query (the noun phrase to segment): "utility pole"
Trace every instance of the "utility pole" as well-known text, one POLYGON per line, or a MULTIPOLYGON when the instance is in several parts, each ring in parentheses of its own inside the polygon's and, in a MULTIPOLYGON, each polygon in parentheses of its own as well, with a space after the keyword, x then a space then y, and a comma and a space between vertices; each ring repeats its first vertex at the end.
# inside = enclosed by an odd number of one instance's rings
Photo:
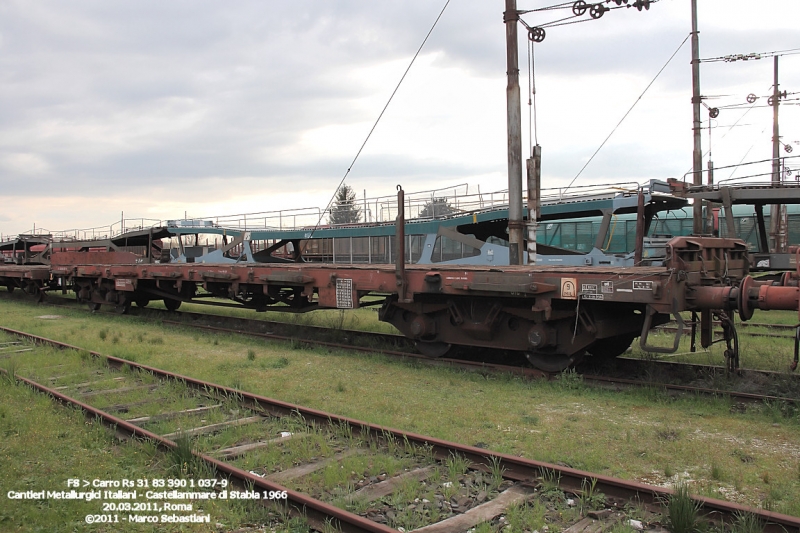
MULTIPOLYGON (((772 183, 776 184, 780 182, 780 165, 779 150, 780 146, 779 133, 779 120, 778 122, 780 93, 779 88, 779 55, 774 55, 774 82, 772 99, 773 115, 772 159, 772 183)), ((770 251, 777 253, 781 251, 780 227, 782 206, 779 204, 771 205, 770 214, 770 251)))
POLYGON ((521 110, 518 59, 518 44, 517 31, 519 16, 516 5, 516 0, 505 0, 504 22, 506 27, 507 61, 507 125, 508 147, 508 174, 509 196, 508 224, 509 240, 509 259, 511 265, 521 265, 523 261, 523 232, 524 228, 522 202, 521 110))
MULTIPOLYGON (((693 155, 693 185, 702 186, 702 176, 703 172, 702 163, 701 130, 701 119, 700 115, 701 109, 699 58, 699 36, 697 18, 697 0, 691 0, 692 20, 691 52, 692 56, 692 81, 693 91, 692 95, 693 113, 693 136, 694 140, 693 155)), ((702 233, 703 222, 702 215, 702 201, 695 198, 693 206, 693 234, 698 235, 702 233)))

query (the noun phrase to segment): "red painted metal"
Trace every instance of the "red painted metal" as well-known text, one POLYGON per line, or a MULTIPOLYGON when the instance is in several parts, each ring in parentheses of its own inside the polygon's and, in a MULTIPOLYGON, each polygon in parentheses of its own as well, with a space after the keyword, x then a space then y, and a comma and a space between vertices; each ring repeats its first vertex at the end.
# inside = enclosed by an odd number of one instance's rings
POLYGON ((456 344, 524 351, 539 359, 556 360, 555 367, 571 364, 585 353, 602 356, 615 356, 637 336, 647 338, 647 331, 682 311, 737 310, 743 319, 749 319, 753 309, 800 309, 797 288, 765 286, 754 282, 748 275, 749 264, 745 242, 734 239, 692 236, 672 239, 666 247, 666 266, 617 268, 601 267, 418 265, 337 265, 312 263, 162 264, 133 263, 131 254, 115 252, 54 254, 51 272, 59 287, 74 286, 79 298, 94 307, 111 304, 123 314, 133 301, 163 299, 170 310, 193 298, 201 288, 218 297, 234 299, 242 305, 261 310, 277 305, 279 310, 307 311, 317 308, 359 308, 367 295, 385 297, 379 317, 422 345, 446 348, 456 344))
POLYGON ((51 254, 51 265, 56 266, 70 266, 80 264, 133 264, 137 262, 137 256, 131 252, 119 251, 87 251, 83 252, 79 251, 62 251, 51 254))
POLYGON ((15 279, 44 280, 50 280, 51 275, 50 267, 46 265, 24 265, 20 266, 12 265, 6 265, 0 264, 0 279, 4 278, 15 279))

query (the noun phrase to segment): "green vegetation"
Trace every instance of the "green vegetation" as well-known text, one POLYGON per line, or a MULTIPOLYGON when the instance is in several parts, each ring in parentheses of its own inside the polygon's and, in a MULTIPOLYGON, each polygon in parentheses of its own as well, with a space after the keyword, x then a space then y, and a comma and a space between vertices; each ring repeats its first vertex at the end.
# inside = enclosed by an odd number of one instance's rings
POLYGON ((667 518, 670 529, 673 533, 696 533, 701 530, 702 526, 699 517, 699 504, 691 499, 688 486, 684 483, 679 483, 674 487, 675 492, 673 496, 669 498, 667 505, 667 518))
MULTIPOLYGON (((742 368, 787 372, 793 356, 793 330, 775 329, 764 326, 753 326, 757 324, 798 325, 797 313, 788 311, 763 311, 757 310, 747 326, 738 328, 741 359, 740 364, 742 368), (753 336, 749 334, 766 334, 771 336, 753 336)), ((724 342, 715 343, 707 350, 700 347, 699 332, 697 339, 697 352, 690 352, 690 341, 687 325, 686 333, 682 339, 676 354, 658 355, 642 352, 638 340, 634 342, 629 353, 625 356, 647 359, 655 357, 663 357, 673 361, 725 366, 724 351, 726 347, 724 342)), ((664 346, 671 346, 674 338, 674 333, 666 332, 653 332, 648 339, 649 345, 664 346)), ((689 313, 684 313, 684 320, 690 321, 689 313)), ((734 316, 737 327, 741 324, 740 320, 734 316)), ((721 331, 720 327, 716 326, 715 331, 721 331)))
MULTIPOLYGON (((306 346, 156 324, 141 317, 66 310, 31 305, 14 295, 0 297, 0 324, 216 383, 234 384, 251 392, 379 424, 531 458, 668 487, 677 479, 686 482, 694 493, 727 499, 800 517, 800 413, 779 404, 738 406, 726 399, 671 397, 659 390, 606 391, 585 385, 577 374, 567 373, 554 381, 527 381, 512 375, 485 375, 447 368, 411 364, 388 357, 306 346), (38 319, 40 315, 57 313, 63 317, 55 320, 38 319), (104 340, 98 332, 107 331, 104 340)), ((14 358, 18 373, 42 378, 70 374, 70 366, 52 368, 65 363, 64 351, 47 355, 19 353, 14 358)), ((240 467, 270 473, 290 465, 292 454, 263 452, 240 460, 240 467)), ((328 437, 312 431, 307 437, 297 440, 297 457, 329 457, 338 452, 328 437)), ((211 450, 224 446, 218 435, 193 439, 194 449, 211 450)), ((175 431, 180 426, 180 419, 153 424, 154 431, 175 431)), ((287 423, 268 427, 271 436, 281 431, 307 431, 287 423)), ((258 439, 252 427, 242 426, 237 439, 258 439)), ((359 445, 358 438, 341 434, 336 437, 349 446, 359 445)), ((172 406, 196 407, 176 393, 172 406)), ((359 319, 374 318, 374 310, 360 310, 352 315, 359 319)), ((126 401, 146 398, 149 392, 132 390, 126 401)), ((119 402, 110 396, 96 398, 98 406, 119 402)), ((223 415, 209 413, 206 418, 210 425, 223 415)), ((743 364, 751 360, 742 340, 743 364)), ((389 454, 399 458, 403 443, 393 443, 397 452, 389 454)), ((151 406, 125 416, 143 416, 151 406)), ((32 457, 36 450, 29 448, 18 456, 32 457)), ((169 468, 163 457, 157 466, 165 471, 169 468)), ((399 467, 387 462, 379 468, 386 470, 399 467)), ((463 467, 452 460, 453 475, 463 467)), ((330 320, 338 320, 342 313, 334 310, 330 320)), ((363 474, 370 466, 348 470, 363 474)), ((65 376, 58 384, 75 383, 65 376)), ((449 480, 449 471, 438 474, 449 480)), ((549 480, 557 491, 557 479, 549 480)))
MULTIPOLYGON (((113 440, 113 434, 97 422, 86 418, 81 412, 54 404, 49 398, 21 385, 12 385, 4 380, 0 385, 0 482, 4 502, 0 507, 0 530, 7 532, 47 531, 52 532, 93 531, 112 531, 107 525, 88 525, 83 521, 86 514, 102 514, 101 501, 83 501, 48 499, 9 500, 6 496, 8 491, 68 491, 67 480, 75 478, 109 480, 157 478, 171 477, 160 465, 161 455, 151 447, 140 443, 120 444, 113 440)), ((210 514, 215 520, 226 521, 226 511, 221 507, 211 503, 203 506, 203 512, 210 514)), ((145 527, 125 524, 115 524, 114 531, 152 531, 152 526, 145 527)), ((195 527, 186 531, 201 531, 210 529, 195 527)))

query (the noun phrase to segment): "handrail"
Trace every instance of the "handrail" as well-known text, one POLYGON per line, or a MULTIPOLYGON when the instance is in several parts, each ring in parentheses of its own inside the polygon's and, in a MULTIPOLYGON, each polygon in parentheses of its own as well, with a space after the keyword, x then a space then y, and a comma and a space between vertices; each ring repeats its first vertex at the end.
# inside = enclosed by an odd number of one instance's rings
MULTIPOLYGON (((63 242, 110 239, 130 231, 174 225, 181 227, 196 227, 201 231, 203 227, 228 228, 241 231, 264 230, 299 230, 317 226, 325 214, 318 206, 292 209, 200 217, 194 216, 164 220, 141 218, 128 218, 103 226, 53 231, 42 228, 35 228, 27 235, 51 235, 52 241, 63 242)), ((486 193, 475 187, 472 195, 468 184, 458 184, 453 186, 405 194, 406 219, 418 221, 443 219, 465 214, 488 212, 508 207, 508 189, 486 193), (446 208, 436 212, 437 200, 441 200, 441 205, 446 208), (425 212, 432 205, 432 213, 425 212)), ((635 193, 641 186, 633 181, 624 183, 548 188, 541 191, 540 199, 543 205, 589 201, 594 199, 609 198, 635 193)), ((350 227, 368 223, 373 224, 392 223, 398 214, 395 195, 354 200, 356 205, 369 211, 369 217, 364 217, 367 222, 333 225, 325 223, 324 227, 350 227)), ((12 239, 19 236, 7 236, 12 239)))

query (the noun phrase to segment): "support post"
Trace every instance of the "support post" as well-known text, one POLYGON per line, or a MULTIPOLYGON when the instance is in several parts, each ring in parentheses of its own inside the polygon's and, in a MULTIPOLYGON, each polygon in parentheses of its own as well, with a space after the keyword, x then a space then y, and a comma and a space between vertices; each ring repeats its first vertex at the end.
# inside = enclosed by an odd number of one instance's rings
POLYGON ((701 346, 704 348, 708 348, 713 342, 713 317, 710 309, 702 309, 700 313, 701 319, 701 346))
POLYGON ((541 173, 541 146, 537 144, 533 147, 532 156, 527 162, 528 217, 527 230, 527 246, 528 258, 527 263, 535 266, 537 253, 536 229, 537 229, 540 207, 541 173))
POLYGON ((725 210, 725 216, 727 231, 726 237, 731 238, 735 238, 736 234, 735 225, 732 210, 732 202, 730 190, 730 187, 721 187, 723 203, 723 207, 725 210))
POLYGON ((519 18, 515 0, 505 0, 504 21, 506 28, 507 62, 507 121, 508 155, 509 213, 508 221, 509 241, 509 257, 511 265, 521 265, 523 257, 523 230, 524 226, 522 208, 521 127, 521 110, 518 59, 518 46, 517 29, 519 18))
MULTIPOLYGON (((772 100, 773 114, 772 160, 772 183, 777 185, 780 181, 780 163, 779 152, 780 144, 778 114, 780 97, 779 84, 779 58, 776 54, 774 57, 774 80, 772 100)), ((770 209, 770 252, 779 253, 782 247, 780 235, 781 208, 781 204, 773 204, 770 209)))
POLYGON ((405 274, 405 236, 404 227, 405 217, 404 192, 400 185, 397 186, 398 193, 397 197, 398 207, 398 214, 395 223, 396 255, 395 261, 396 271, 396 280, 398 299, 399 303, 408 303, 413 301, 407 297, 407 286, 405 274))
MULTIPOLYGON (((699 35, 697 17, 697 0, 691 0, 691 8, 692 34, 691 41, 692 63, 692 80, 693 128, 693 185, 698 186, 702 185, 702 172, 701 119, 700 115, 701 111, 700 78, 699 66, 700 62, 699 55, 699 35)), ((698 235, 702 233, 702 200, 695 199, 693 205, 693 234, 698 235)))
POLYGON ((602 217, 599 229, 595 240, 594 247, 599 250, 603 250, 609 237, 609 229, 611 226, 611 222, 613 215, 613 213, 611 209, 603 211, 602 217))
POLYGON ((763 212, 763 204, 756 204, 755 207, 759 239, 759 251, 763 253, 769 253, 769 244, 763 212))
MULTIPOLYGON (((705 217, 705 233, 709 233, 713 234, 714 227, 713 210, 714 205, 711 201, 707 201, 705 206, 706 210, 705 217)), ((710 192, 713 188, 714 181, 713 172, 714 170, 713 163, 710 159, 707 163, 708 174, 707 172, 707 184, 710 192)))
POLYGON ((638 193, 636 228, 634 258, 634 266, 638 266, 641 264, 643 257, 644 226, 645 210, 644 193, 643 188, 640 187, 638 193))

